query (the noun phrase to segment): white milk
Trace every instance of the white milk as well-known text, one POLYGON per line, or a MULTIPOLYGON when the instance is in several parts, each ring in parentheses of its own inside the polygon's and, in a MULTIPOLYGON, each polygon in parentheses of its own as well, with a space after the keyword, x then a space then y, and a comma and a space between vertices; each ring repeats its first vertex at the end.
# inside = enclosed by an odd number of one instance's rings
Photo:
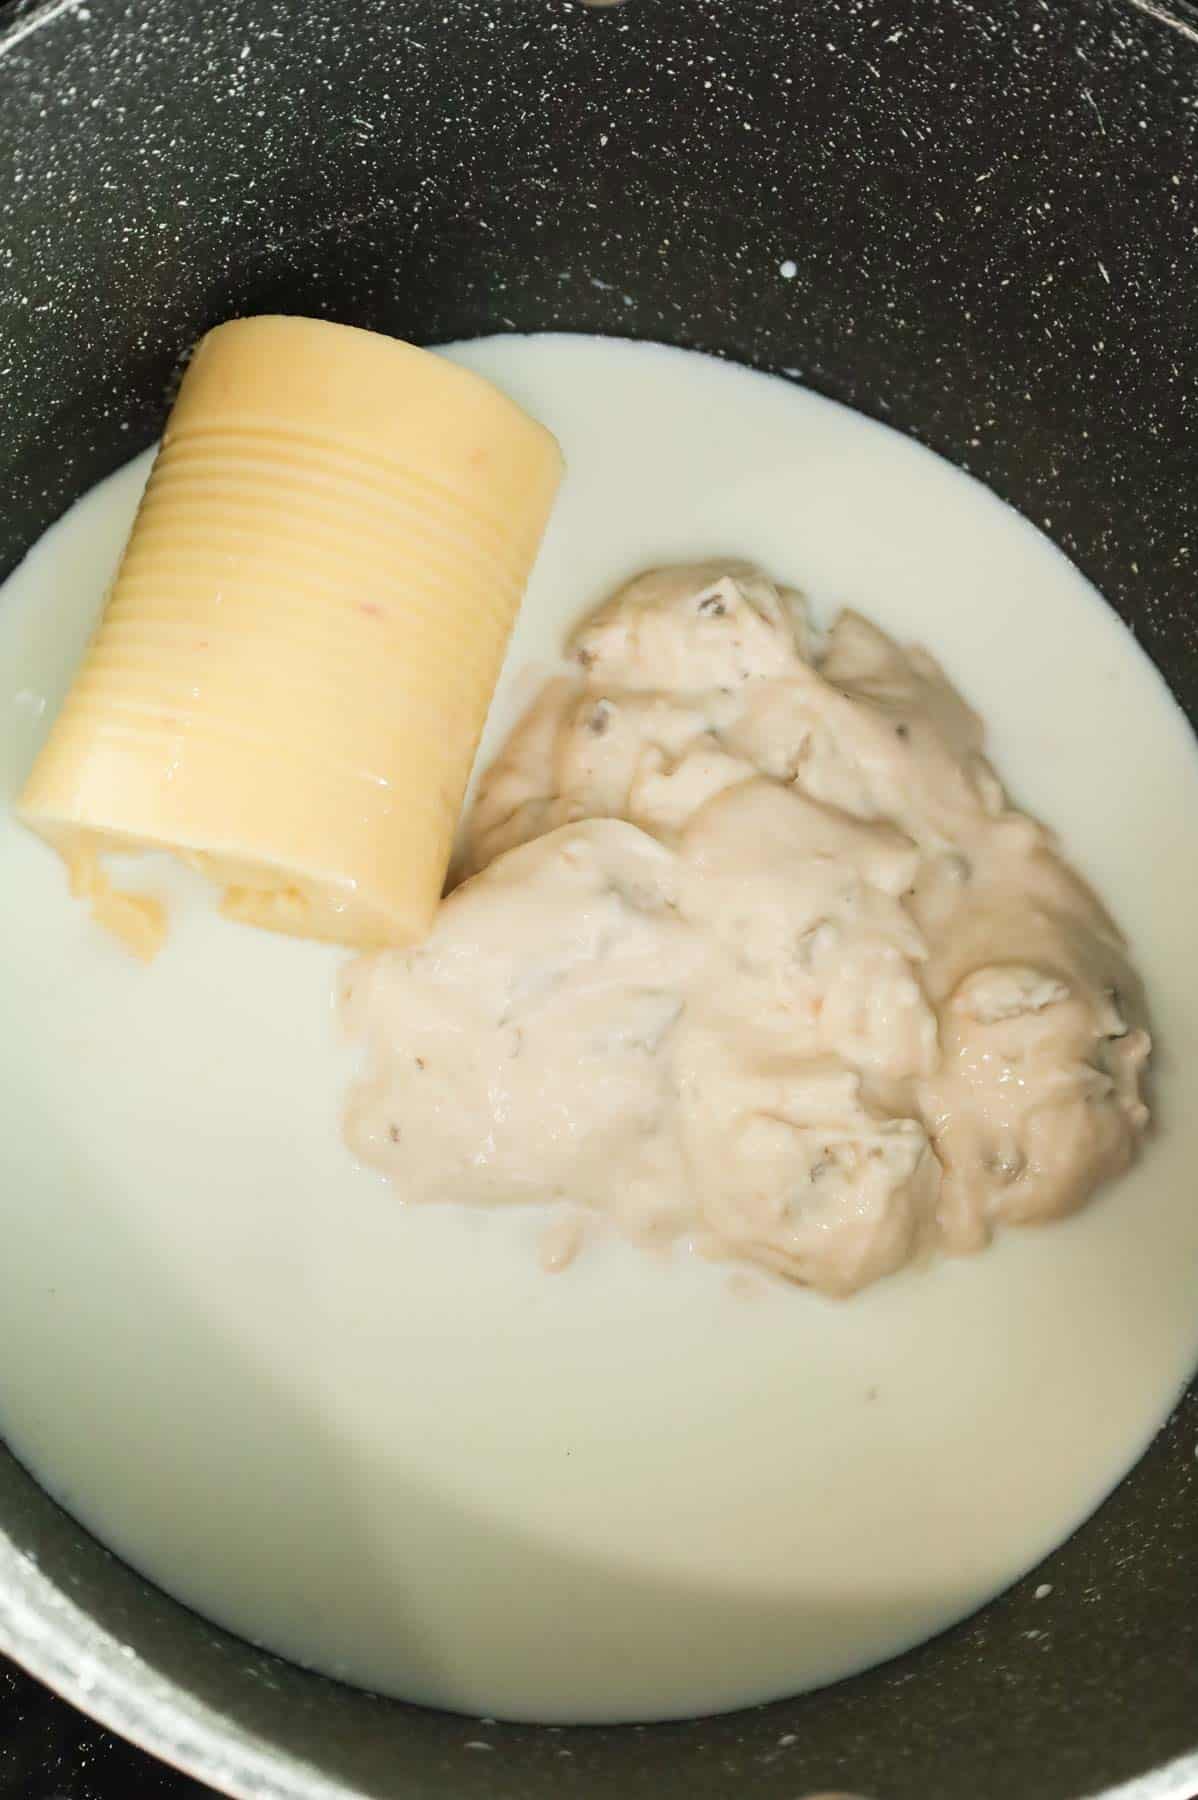
MULTIPOLYGON (((566 336, 482 341, 452 353, 502 385, 559 434, 570 470, 515 638, 483 753, 497 743, 578 610, 643 565, 732 552, 807 590, 823 615, 846 602, 933 650, 992 726, 991 753, 1017 800, 1054 823, 1127 929, 1155 1011, 1160 1131, 1138 1169, 1070 1223, 1008 1236, 983 1256, 906 1271, 845 1304, 727 1272, 680 1253, 664 1260, 606 1238, 561 1276, 541 1272, 536 1211, 409 1210, 342 1149, 338 1114, 351 1063, 334 1030, 331 995, 340 953, 223 922, 201 883, 149 861, 140 878, 173 895, 170 943, 146 970, 92 925, 47 848, 0 817, 0 1420, 11 1446, 73 1513, 170 1592, 245 1636, 349 1680, 450 1708, 553 1721, 655 1718, 725 1708, 828 1681, 885 1657, 961 1617, 1034 1564, 1093 1508, 1145 1446, 1198 1357, 1197 1111, 1186 1091, 1198 1059, 1198 962, 1192 947, 1198 881, 1198 765, 1189 731, 1148 662, 1084 581, 1044 539, 975 484, 899 436, 790 386, 689 354, 566 336)), ((0 600, 0 798, 13 797, 54 712, 98 606, 148 467, 143 457, 83 500, 28 558, 0 600)))

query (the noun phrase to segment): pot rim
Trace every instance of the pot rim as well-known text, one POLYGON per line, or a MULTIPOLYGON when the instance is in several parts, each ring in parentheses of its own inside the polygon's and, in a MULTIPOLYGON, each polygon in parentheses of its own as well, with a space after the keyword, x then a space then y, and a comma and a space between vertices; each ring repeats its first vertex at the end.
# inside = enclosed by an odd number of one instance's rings
MULTIPOLYGON (((0 1651, 84 1715, 186 1775, 208 1784, 232 1800, 372 1800, 364 1791, 325 1776, 285 1751, 267 1748, 239 1726, 152 1669, 55 1586, 34 1563, 5 1537, 0 1538, 0 1651)), ((1192 1800, 1198 1792, 1198 1753, 1196 1749, 1118 1785, 1078 1796, 1076 1800, 1192 1800)))

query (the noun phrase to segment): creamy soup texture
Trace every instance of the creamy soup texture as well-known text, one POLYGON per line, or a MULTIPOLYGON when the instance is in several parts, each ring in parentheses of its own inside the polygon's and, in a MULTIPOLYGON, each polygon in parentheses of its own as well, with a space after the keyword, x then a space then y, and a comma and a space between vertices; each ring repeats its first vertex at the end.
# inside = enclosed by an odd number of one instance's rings
MULTIPOLYGON (((146 969, 71 901, 57 857, 0 813, 0 1221, 0 1426, 19 1457, 103 1541, 193 1607, 248 1637, 350 1681, 465 1711, 560 1722, 677 1716, 761 1700, 863 1668, 948 1625, 1032 1567, 1100 1501, 1155 1431, 1197 1359, 1197 1113, 1186 1094, 1198 1047, 1192 896, 1198 887, 1198 769, 1188 728, 1135 643, 1053 546, 974 483, 897 435, 788 385, 685 353, 570 337, 493 340, 454 348, 558 434, 570 468, 513 642, 478 763, 489 766, 560 666, 561 649, 586 611, 648 567, 719 562, 718 596, 739 608, 744 560, 765 572, 794 626, 823 637, 845 611, 936 655, 962 704, 935 692, 936 726, 974 754, 974 708, 1013 807, 1045 822, 1124 931, 1152 1013, 1151 1127, 1132 1166, 1072 1215, 1039 1229, 997 1229, 983 1254, 854 1259, 851 1300, 777 1279, 769 1225, 747 1245, 764 1272, 691 1252, 686 1233, 650 1232, 661 1253, 592 1222, 576 1256, 566 1229, 542 1267, 546 1226, 570 1205, 417 1205, 344 1145, 344 1097, 372 1073, 339 1017, 346 956, 223 920, 199 879, 150 857, 118 873, 170 901, 171 937, 146 969)), ((143 457, 83 500, 37 547, 0 596, 0 793, 16 794, 87 636, 147 472, 143 457)), ((945 965, 940 986, 962 1033, 1036 1034, 1045 1055, 1106 1074, 1092 1103, 1067 1083, 1059 1106, 1094 1104, 1111 1125, 1094 1176, 1118 1165, 1137 1122, 1129 1081, 1095 1055, 1133 1056, 1141 999, 1104 920, 1075 894, 1088 936, 1076 970, 1020 942, 1001 981, 945 965)), ((577 830, 580 860, 543 864, 554 837, 502 822, 498 785, 516 771, 515 739, 463 841, 463 862, 486 862, 510 830, 531 840, 482 879, 531 858, 530 894, 587 880, 610 857, 621 931, 653 927, 626 897, 658 893, 702 822, 701 854, 719 862, 720 793, 696 811, 664 765, 651 788, 660 834, 613 806, 577 830)), ((871 921, 845 934, 901 988, 904 960, 926 975, 938 952, 923 957, 892 908, 920 822, 856 810, 848 835, 871 921)), ((937 1104, 883 1090, 916 1082, 928 1023, 914 1003, 904 1033, 874 1044, 872 1021, 845 1009, 834 1051, 862 1088, 808 1099, 849 1109, 859 1145, 867 1103, 936 1136, 937 1104)), ((1014 1213, 1017 1157, 1043 1158, 1027 1123, 986 1103, 987 1142, 960 1139, 953 1219, 966 1240, 1014 1213)), ((648 1045, 678 1028, 654 977, 620 1015, 619 1039, 648 1045)), ((636 707, 627 670, 598 690, 600 662, 568 668, 572 708, 636 707)), ((591 738, 557 727, 560 775, 547 806, 580 781, 591 738)), ((620 1158, 587 1170, 596 1211, 632 1204, 620 1158)), ((626 1145, 635 1109, 613 1048, 599 1048, 626 1145)), ((717 786, 723 746, 699 747, 686 779, 717 786)), ((1052 1178, 1031 1210, 1061 1213, 1075 1191, 1052 1178)), ((778 806, 768 769, 751 804, 778 806)), ((592 741, 619 745, 622 714, 592 741)), ((982 1079, 965 1054, 952 1080, 982 1079)))
POLYGON ((934 1244, 979 1249, 999 1221, 1040 1221, 1074 1210, 1101 1179, 1125 1169, 1148 1118, 1139 1083, 1149 1046, 1138 987, 1114 926, 1038 825, 1011 809, 982 751, 982 727, 924 651, 904 651, 858 613, 842 613, 817 645, 801 602, 749 566, 716 562, 648 572, 587 618, 570 645, 580 675, 551 682, 482 779, 462 847, 463 885, 419 948, 355 962, 344 982, 351 1029, 369 1043, 370 1069, 349 1110, 350 1142, 410 1199, 547 1202, 614 1215, 633 1238, 651 1245, 684 1234, 705 1254, 746 1260, 833 1294, 850 1294, 934 1244))

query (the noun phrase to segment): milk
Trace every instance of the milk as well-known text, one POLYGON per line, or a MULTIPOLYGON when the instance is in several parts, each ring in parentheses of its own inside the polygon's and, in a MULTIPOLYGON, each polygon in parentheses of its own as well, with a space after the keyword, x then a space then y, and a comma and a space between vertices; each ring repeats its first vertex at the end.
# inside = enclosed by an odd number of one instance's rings
POLYGON ((68 682, 145 482, 144 456, 87 496, 42 541, 0 594, 0 1115, 0 1423, 13 1450, 81 1521, 168 1591, 236 1632, 341 1678, 437 1706, 555 1722, 673 1717, 760 1701, 867 1667, 960 1618, 1036 1563, 1092 1510, 1142 1450, 1198 1360, 1198 1210, 1192 1201, 1198 1118, 1187 1091, 1198 1056, 1198 960, 1193 955, 1192 896, 1198 889, 1198 761, 1187 725, 1129 634, 1052 545, 978 486, 899 435, 787 384, 681 351, 549 335, 459 345, 450 354, 495 380, 559 435, 570 470, 515 634, 480 756, 494 752, 578 612, 644 565, 714 555, 745 555, 809 594, 818 618, 848 604, 934 651, 990 726, 990 753, 1016 801, 1054 825, 1128 933, 1154 1011, 1157 1132, 1136 1170, 1069 1223, 1007 1235, 977 1258, 931 1262, 840 1303, 678 1253, 658 1258, 601 1233, 563 1274, 543 1272, 540 1212, 408 1207, 343 1148, 339 1112, 354 1066, 332 1008, 342 953, 225 922, 202 881, 151 857, 120 871, 169 899, 172 934, 157 962, 142 968, 69 898, 62 866, 7 811, 68 682))

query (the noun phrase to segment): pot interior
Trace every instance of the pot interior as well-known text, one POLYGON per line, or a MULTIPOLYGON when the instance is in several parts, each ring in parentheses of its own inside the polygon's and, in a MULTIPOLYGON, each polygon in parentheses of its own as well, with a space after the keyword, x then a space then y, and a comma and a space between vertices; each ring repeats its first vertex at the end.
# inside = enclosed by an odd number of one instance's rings
MULTIPOLYGON (((1 574, 72 500, 156 436, 182 359, 203 329, 231 315, 272 310, 322 315, 428 343, 504 330, 587 330, 693 346, 789 376, 900 428, 974 473, 1052 536, 1125 618, 1191 718, 1198 719, 1194 586, 1198 549, 1198 12, 1129 0, 948 7, 931 0, 868 9, 838 0, 634 0, 607 8, 566 0, 308 0, 247 0, 201 11, 185 0, 122 0, 105 7, 58 3, 10 14, 0 45, 0 133, 10 177, 0 198, 1 574)), ((490 1726, 378 1700, 304 1673, 197 1620, 108 1555, 3 1455, 0 1470, 4 1646, 76 1703, 231 1794, 619 1798, 740 1794, 766 1800, 839 1789, 896 1800, 1066 1800, 1162 1771, 1143 1794, 1184 1795, 1198 1788, 1198 1394, 1192 1388, 1140 1464, 1091 1521, 1029 1578, 963 1625, 885 1667, 800 1700, 694 1724, 565 1732, 490 1726), (1053 1591, 1048 1643, 1028 1636, 1046 1624, 1036 1587, 1053 1591)))

